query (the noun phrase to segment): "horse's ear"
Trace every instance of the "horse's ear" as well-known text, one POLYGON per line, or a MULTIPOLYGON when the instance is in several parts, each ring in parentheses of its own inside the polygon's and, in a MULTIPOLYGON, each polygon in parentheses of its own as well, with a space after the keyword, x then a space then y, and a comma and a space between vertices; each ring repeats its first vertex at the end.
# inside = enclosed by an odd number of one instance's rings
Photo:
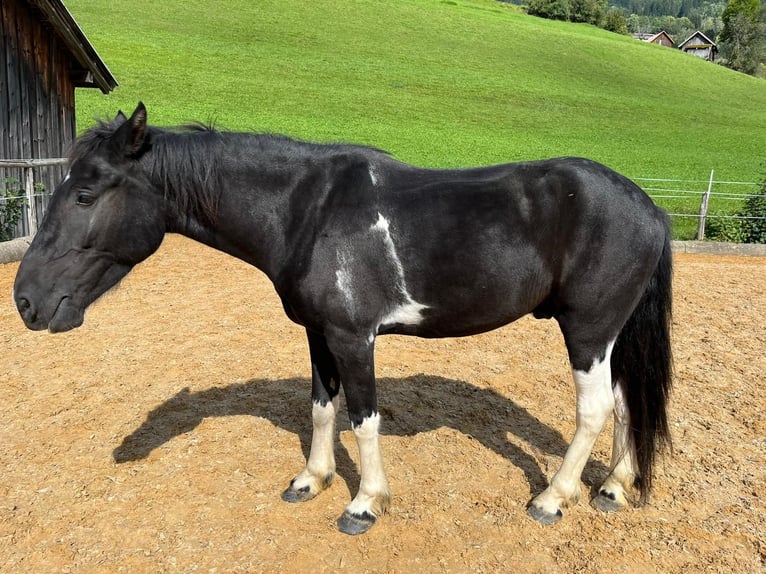
MULTIPOLYGON (((146 141, 147 131, 147 112, 143 103, 139 102, 131 117, 124 120, 115 132, 112 141, 113 149, 117 152, 125 156, 134 156, 140 151, 146 141)), ((116 119, 120 121, 120 116, 125 117, 120 111, 116 119)))

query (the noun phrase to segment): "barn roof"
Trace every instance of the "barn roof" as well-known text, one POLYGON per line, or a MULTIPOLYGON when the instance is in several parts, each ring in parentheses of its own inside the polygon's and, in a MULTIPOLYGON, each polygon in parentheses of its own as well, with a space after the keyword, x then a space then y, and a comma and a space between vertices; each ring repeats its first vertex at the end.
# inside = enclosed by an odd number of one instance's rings
POLYGON ((672 45, 675 43, 671 36, 665 31, 664 30, 656 34, 650 36, 650 38, 646 41, 653 43, 655 42, 655 40, 661 37, 666 37, 671 44, 672 45))
POLYGON ((681 50, 682 49, 693 40, 695 39, 697 40, 697 44, 714 47, 714 48, 718 46, 704 34, 700 31, 696 31, 678 46, 681 50))
POLYGON ((27 0, 28 3, 40 13, 41 19, 63 42, 81 68, 76 70, 73 79, 75 87, 98 87, 103 93, 107 94, 117 87, 118 83, 61 0, 27 0))

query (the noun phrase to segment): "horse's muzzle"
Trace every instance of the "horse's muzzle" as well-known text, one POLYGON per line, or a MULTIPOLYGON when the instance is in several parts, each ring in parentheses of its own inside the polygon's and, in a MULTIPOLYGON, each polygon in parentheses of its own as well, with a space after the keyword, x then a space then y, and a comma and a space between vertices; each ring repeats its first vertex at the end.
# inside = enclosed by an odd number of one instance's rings
POLYGON ((66 296, 61 297, 53 308, 52 312, 47 312, 39 305, 35 303, 34 298, 22 293, 14 294, 15 304, 25 324, 29 329, 37 331, 47 329, 53 333, 67 331, 78 327, 82 324, 84 316, 83 310, 73 304, 70 298, 66 296))

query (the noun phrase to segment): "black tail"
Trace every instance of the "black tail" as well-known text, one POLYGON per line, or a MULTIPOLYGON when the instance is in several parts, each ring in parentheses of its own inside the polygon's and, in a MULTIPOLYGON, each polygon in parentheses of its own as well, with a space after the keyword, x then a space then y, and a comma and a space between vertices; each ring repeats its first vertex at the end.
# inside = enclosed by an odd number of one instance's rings
POLYGON ((640 494, 640 504, 646 503, 652 483, 652 474, 656 454, 661 446, 672 446, 667 417, 667 406, 672 376, 672 354, 670 340, 672 305, 672 259, 669 230, 666 225, 666 237, 661 257, 648 285, 636 308, 617 338, 611 359, 613 380, 622 386, 630 415, 632 437, 636 452, 638 471, 637 484, 640 494))

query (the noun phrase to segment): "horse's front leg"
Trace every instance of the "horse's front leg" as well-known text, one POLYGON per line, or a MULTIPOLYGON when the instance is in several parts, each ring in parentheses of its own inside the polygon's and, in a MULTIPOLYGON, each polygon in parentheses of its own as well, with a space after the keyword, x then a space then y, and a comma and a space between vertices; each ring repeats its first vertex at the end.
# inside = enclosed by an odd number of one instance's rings
POLYGON ((313 498, 331 484, 335 474, 335 459, 334 455, 335 435, 335 422, 338 409, 338 399, 340 384, 340 378, 335 361, 327 346, 324 336, 307 330, 312 368, 312 409, 313 431, 309 457, 305 469, 291 481, 290 485, 282 494, 283 500, 290 502, 301 502, 313 498))
POLYGON ((359 450, 360 470, 361 479, 358 492, 337 522, 341 531, 348 534, 360 534, 368 530, 388 508, 391 496, 383 465, 379 441, 380 416, 377 410, 376 392, 374 370, 374 340, 370 337, 351 336, 345 333, 335 333, 328 336, 328 344, 335 357, 345 394, 349 417, 359 450))

